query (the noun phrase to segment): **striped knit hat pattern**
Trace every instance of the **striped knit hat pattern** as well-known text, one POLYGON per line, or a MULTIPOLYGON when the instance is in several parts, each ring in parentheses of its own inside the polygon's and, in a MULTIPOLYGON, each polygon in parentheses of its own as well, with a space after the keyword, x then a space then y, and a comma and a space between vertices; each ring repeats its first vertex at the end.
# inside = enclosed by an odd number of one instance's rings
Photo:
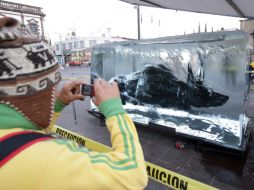
POLYGON ((9 17, 4 17, 0 19, 0 103, 5 104, 13 108, 24 117, 35 125, 40 128, 45 128, 50 124, 53 113, 55 99, 54 90, 55 85, 62 79, 59 70, 59 65, 53 51, 49 46, 34 35, 26 28, 21 26, 17 20, 9 17))

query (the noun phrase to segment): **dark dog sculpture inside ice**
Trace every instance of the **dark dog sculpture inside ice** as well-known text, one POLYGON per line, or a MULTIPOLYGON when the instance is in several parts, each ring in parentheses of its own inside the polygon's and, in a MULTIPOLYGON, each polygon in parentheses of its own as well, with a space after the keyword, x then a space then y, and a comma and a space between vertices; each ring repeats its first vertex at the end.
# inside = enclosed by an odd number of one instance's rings
POLYGON ((136 104, 156 104, 162 107, 175 107, 185 109, 190 109, 191 106, 198 107, 211 107, 220 106, 226 103, 229 98, 228 96, 218 93, 214 92, 211 88, 206 87, 201 80, 197 80, 194 76, 190 67, 188 65, 187 78, 186 82, 179 80, 174 76, 173 72, 167 68, 163 65, 153 66, 149 65, 144 68, 143 72, 137 72, 130 75, 126 75, 118 76, 113 79, 118 82, 121 95, 123 102, 127 101, 136 104))

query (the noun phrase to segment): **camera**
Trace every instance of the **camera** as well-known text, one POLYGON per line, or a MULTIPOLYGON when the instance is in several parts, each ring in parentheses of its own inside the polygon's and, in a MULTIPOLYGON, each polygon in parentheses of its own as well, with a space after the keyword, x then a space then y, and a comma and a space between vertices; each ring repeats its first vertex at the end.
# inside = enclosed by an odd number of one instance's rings
POLYGON ((95 96, 94 91, 94 86, 93 85, 83 84, 81 86, 81 94, 85 96, 90 96, 91 97, 95 96))

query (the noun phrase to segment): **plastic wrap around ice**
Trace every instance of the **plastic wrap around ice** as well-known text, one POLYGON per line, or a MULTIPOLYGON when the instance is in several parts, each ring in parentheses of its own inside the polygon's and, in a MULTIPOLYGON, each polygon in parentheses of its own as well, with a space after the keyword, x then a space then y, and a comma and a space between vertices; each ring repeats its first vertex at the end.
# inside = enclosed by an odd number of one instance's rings
POLYGON ((192 73, 191 69, 188 69, 188 77, 186 83, 178 80, 171 71, 167 69, 164 65, 153 66, 151 65, 147 65, 142 72, 135 73, 131 76, 118 76, 113 79, 119 84, 122 97, 122 101, 137 104, 137 102, 149 104, 158 105, 162 107, 173 107, 185 109, 190 109, 190 106, 199 107, 210 107, 221 106, 226 103, 229 98, 228 96, 214 92, 212 89, 205 87, 202 81, 197 81, 192 73))
POLYGON ((239 150, 243 150, 243 138, 245 133, 248 120, 244 115, 244 104, 248 94, 249 88, 249 67, 251 47, 251 37, 246 33, 239 31, 226 32, 204 33, 148 40, 118 42, 99 45, 93 48, 92 53, 92 81, 98 77, 117 81, 120 89, 122 101, 126 110, 136 122, 144 124, 155 124, 175 129, 177 133, 196 138, 215 144, 239 150))

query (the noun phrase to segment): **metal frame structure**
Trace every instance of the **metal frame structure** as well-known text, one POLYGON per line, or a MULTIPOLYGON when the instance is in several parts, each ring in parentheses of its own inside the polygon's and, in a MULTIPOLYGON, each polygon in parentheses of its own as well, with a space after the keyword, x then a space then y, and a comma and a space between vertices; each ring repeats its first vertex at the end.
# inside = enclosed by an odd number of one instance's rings
POLYGON ((119 0, 121 1, 135 5, 142 6, 147 6, 161 8, 177 10, 195 12, 199 13, 203 13, 228 16, 239 17, 253 19, 254 17, 254 11, 253 13, 252 9, 254 6, 254 1, 252 0, 212 0, 214 1, 208 0, 155 0, 119 0))

